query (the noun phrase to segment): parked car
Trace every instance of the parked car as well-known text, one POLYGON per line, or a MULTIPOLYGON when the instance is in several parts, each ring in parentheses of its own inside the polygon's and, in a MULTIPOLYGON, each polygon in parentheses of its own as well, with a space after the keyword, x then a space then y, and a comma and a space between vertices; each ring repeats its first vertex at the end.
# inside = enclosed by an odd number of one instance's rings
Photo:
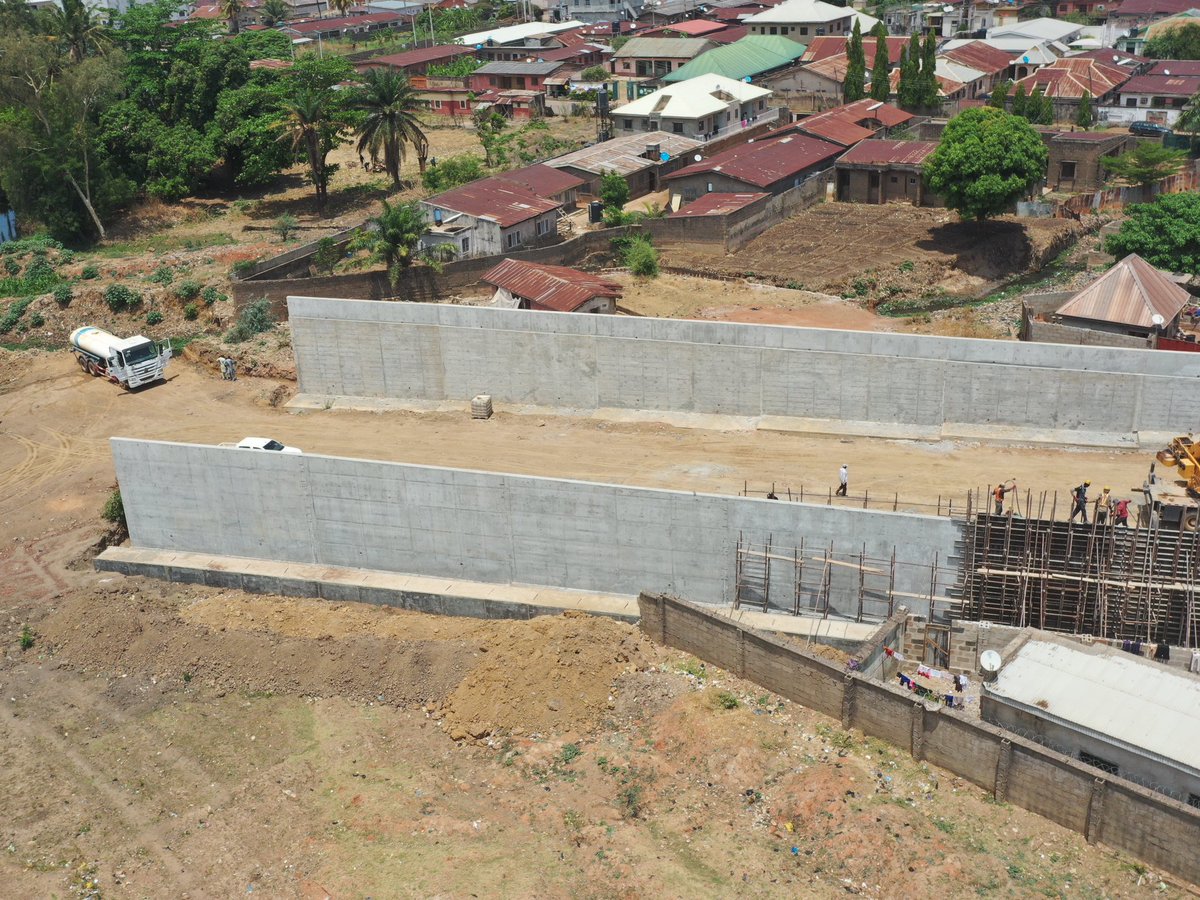
POLYGON ((1137 121, 1130 124, 1129 128, 1129 132, 1136 135, 1158 137, 1174 134, 1171 129, 1163 125, 1146 121, 1137 121))
POLYGON ((302 454, 301 450, 297 448, 285 445, 275 440, 261 437, 245 437, 236 445, 238 449, 260 450, 273 451, 290 454, 302 454))

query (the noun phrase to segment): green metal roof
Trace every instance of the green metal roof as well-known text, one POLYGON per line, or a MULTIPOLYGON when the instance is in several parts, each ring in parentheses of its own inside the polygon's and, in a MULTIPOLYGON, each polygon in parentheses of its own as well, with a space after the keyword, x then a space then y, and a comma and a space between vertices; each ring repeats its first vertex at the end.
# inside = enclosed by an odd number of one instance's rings
POLYGON ((677 82, 704 75, 717 74, 738 80, 757 75, 792 63, 805 53, 806 46, 783 36, 771 35, 747 35, 734 43, 705 52, 662 79, 667 82, 677 82))

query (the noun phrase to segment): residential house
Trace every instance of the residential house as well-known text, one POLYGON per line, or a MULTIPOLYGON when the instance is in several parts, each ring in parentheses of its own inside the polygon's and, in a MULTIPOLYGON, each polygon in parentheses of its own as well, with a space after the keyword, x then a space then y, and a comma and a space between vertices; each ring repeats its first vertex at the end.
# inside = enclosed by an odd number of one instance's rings
POLYGON ((672 209, 676 209, 708 193, 760 193, 778 194, 797 186, 814 174, 830 168, 835 160, 844 150, 842 146, 799 133, 793 133, 759 139, 753 143, 741 144, 683 168, 667 176, 664 180, 670 188, 672 209))
POLYGON ((995 50, 1005 53, 1009 58, 1009 65, 1004 78, 1015 81, 1026 77, 1041 66, 1048 65, 1068 54, 1069 48, 1065 45, 1047 41, 1040 41, 1020 36, 1013 37, 991 37, 979 40, 973 39, 955 39, 948 41, 941 46, 940 52, 944 54, 949 51, 968 44, 981 43, 995 50))
POLYGON ((554 61, 545 62, 506 61, 488 63, 475 70, 469 78, 468 86, 479 95, 489 91, 524 91, 538 93, 544 92, 546 78, 554 74, 564 67, 565 63, 554 61))
POLYGON ((783 72, 796 65, 805 50, 805 46, 780 36, 747 35, 736 42, 710 50, 663 78, 666 83, 675 83, 703 76, 718 75, 737 81, 748 81, 774 88, 768 82, 778 73, 783 72))
MULTIPOLYGON (((758 35, 780 35, 802 43, 813 37, 823 35, 851 35, 857 11, 847 6, 835 6, 822 0, 786 0, 780 4, 744 18, 742 22, 750 28, 750 33, 758 35)), ((865 35, 871 29, 863 24, 862 31, 865 35)))
POLYGON ((532 189, 515 173, 487 178, 444 192, 420 201, 430 227, 422 239, 422 248, 450 245, 459 257, 493 255, 527 246, 557 241, 557 219, 564 203, 561 197, 569 194, 583 184, 583 179, 571 179, 569 173, 558 171, 553 183, 542 185, 539 178, 532 189))
POLYGON ((728 27, 727 23, 712 21, 705 19, 691 19, 647 30, 640 32, 639 36, 648 37, 706 38, 710 35, 724 30, 728 27))
POLYGON ((913 115, 892 104, 867 98, 832 108, 801 119, 789 126, 794 130, 848 147, 875 137, 883 138, 896 131, 905 128, 914 119, 913 115))
POLYGON ((1076 131, 1047 135, 1045 141, 1048 150, 1047 183, 1052 190, 1068 192, 1073 191, 1092 191, 1102 188, 1105 183, 1105 174, 1102 164, 1103 157, 1117 155, 1132 149, 1138 140, 1127 132, 1095 131, 1076 131))
POLYGON ((712 216, 723 217, 742 210, 771 196, 770 194, 759 192, 735 193, 714 193, 707 193, 677 210, 669 214, 668 218, 677 219, 694 219, 712 216))
MULTIPOLYGON (((807 48, 800 60, 806 63, 833 57, 846 56, 848 38, 840 36, 813 37, 807 44, 807 48)), ((901 36, 888 36, 886 40, 890 67, 898 65, 903 51, 909 45, 909 38, 901 36)), ((864 34, 863 42, 868 72, 874 64, 876 48, 876 38, 864 34)))
POLYGON ((844 202, 879 204, 894 202, 906 202, 916 206, 941 206, 940 198, 927 192, 923 176, 923 163, 937 147, 937 142, 881 140, 866 140, 857 144, 837 159, 836 166, 837 200, 844 202))
POLYGON ((983 77, 977 91, 971 94, 972 97, 989 94, 995 86, 1009 77, 1009 70, 1012 64, 1012 57, 1004 51, 992 46, 982 39, 962 42, 955 42, 955 46, 945 48, 939 53, 939 57, 948 61, 954 65, 965 67, 982 73, 983 77))
POLYGON ((706 140, 744 127, 745 123, 778 117, 778 109, 767 106, 772 90, 717 75, 706 75, 675 84, 670 84, 650 94, 614 109, 612 113, 616 132, 625 134, 662 130, 706 140))
POLYGON ((491 109, 507 118, 516 119, 530 119, 542 117, 547 114, 547 96, 543 91, 517 90, 489 90, 475 95, 473 102, 474 109, 491 109))
POLYGON ((609 64, 612 74, 635 78, 661 78, 673 72, 715 46, 702 38, 654 37, 637 36, 629 39, 613 56, 609 64))
POLYGON ((559 203, 564 211, 571 212, 577 208, 578 191, 587 185, 585 179, 544 163, 539 163, 512 170, 495 176, 495 180, 517 185, 541 198, 553 200, 559 203))
POLYGON ((413 86, 420 101, 431 114, 438 116, 444 116, 454 119, 464 118, 473 114, 475 93, 466 85, 467 77, 414 76, 413 86))
POLYGON ((1069 57, 1057 59, 1054 63, 1040 68, 1027 77, 1016 82, 1014 86, 1021 85, 1028 96, 1040 87, 1043 93, 1053 100, 1056 121, 1074 121, 1083 93, 1089 93, 1095 105, 1107 105, 1116 95, 1116 90, 1129 79, 1130 73, 1111 63, 1104 63, 1090 57, 1069 57))
POLYGON ((1158 64, 1149 74, 1133 76, 1120 87, 1116 99, 1104 110, 1108 123, 1126 123, 1136 121, 1146 121, 1168 126, 1174 125, 1184 108, 1200 89, 1200 74, 1191 75, 1177 74, 1176 60, 1158 64))
POLYGON ((585 23, 577 20, 568 20, 553 22, 528 22, 494 28, 461 36, 455 39, 457 43, 483 51, 489 48, 503 47, 524 43, 527 39, 544 37, 566 32, 578 31, 585 23))
POLYGON ((1186 13, 1198 4, 1195 0, 1121 0, 1115 9, 1110 9, 1104 28, 1104 44, 1133 53, 1141 53, 1145 43, 1145 33, 1151 25, 1172 16, 1186 13))
POLYGON ((619 283, 580 270, 513 259, 506 259, 490 269, 482 276, 481 281, 496 288, 491 301, 493 306, 515 309, 585 313, 615 314, 617 303, 624 290, 619 283))
POLYGON ((411 26, 412 15, 382 12, 306 21, 291 21, 278 29, 294 39, 325 40, 347 37, 357 38, 411 26))
POLYGON ((389 68, 401 70, 410 77, 424 75, 431 66, 447 65, 460 57, 472 55, 474 51, 470 48, 459 45, 436 45, 372 58, 353 63, 355 69, 360 72, 373 68, 389 68))
POLYGON ((583 182, 578 191, 594 198, 599 196, 601 178, 606 174, 613 173, 623 176, 629 185, 631 198, 635 198, 660 190, 664 176, 688 164, 703 144, 700 140, 662 131, 617 136, 609 140, 546 161, 546 165, 576 176, 583 182))
POLYGON ((1019 38, 1035 41, 1057 42, 1067 46, 1080 35, 1085 27, 1081 24, 1045 17, 1039 17, 1014 23, 992 27, 987 30, 987 38, 1019 38))
POLYGON ((635 22, 646 4, 646 0, 564 0, 555 5, 553 14, 560 18, 580 21, 591 25, 615 22, 635 22))
POLYGON ((898 34, 931 34, 939 38, 952 38, 959 34, 976 35, 998 25, 996 6, 985 3, 965 3, 961 0, 949 0, 949 2, 926 2, 889 7, 884 14, 884 20, 890 32, 898 34))

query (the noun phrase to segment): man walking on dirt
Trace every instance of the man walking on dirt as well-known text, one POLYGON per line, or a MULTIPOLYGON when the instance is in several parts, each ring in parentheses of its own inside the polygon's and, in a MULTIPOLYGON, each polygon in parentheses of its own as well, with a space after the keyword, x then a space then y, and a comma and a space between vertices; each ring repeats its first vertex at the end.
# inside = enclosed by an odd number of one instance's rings
POLYGON ((836 492, 836 496, 847 496, 848 484, 848 465, 844 464, 840 467, 839 476, 839 486, 836 492))
POLYGON ((1073 509, 1070 517, 1070 521, 1074 521, 1077 515, 1081 516, 1083 524, 1088 524, 1087 505, 1087 490, 1090 485, 1090 481, 1086 480, 1083 483, 1075 488, 1072 493, 1073 501, 1073 509))

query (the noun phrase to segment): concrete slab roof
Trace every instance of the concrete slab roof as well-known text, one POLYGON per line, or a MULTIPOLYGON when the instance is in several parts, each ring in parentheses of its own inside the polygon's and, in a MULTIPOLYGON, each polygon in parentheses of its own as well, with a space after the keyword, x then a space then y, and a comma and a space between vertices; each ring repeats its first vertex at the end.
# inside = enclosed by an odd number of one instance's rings
POLYGON ((771 96, 773 91, 716 74, 708 74, 670 85, 615 109, 614 116, 653 116, 665 118, 698 119, 727 110, 731 103, 748 101, 771 96))
POLYGON ((1026 708, 1031 714, 1072 726, 1146 752, 1200 776, 1200 680, 1118 650, 1041 639, 1028 641, 1004 664, 995 682, 985 687, 988 693, 1026 708))
POLYGON ((703 142, 698 140, 660 130, 621 136, 564 155, 547 161, 546 165, 558 168, 570 167, 595 174, 602 174, 612 171, 625 177, 661 163, 644 155, 649 145, 656 145, 672 159, 692 152, 702 146, 703 142))

